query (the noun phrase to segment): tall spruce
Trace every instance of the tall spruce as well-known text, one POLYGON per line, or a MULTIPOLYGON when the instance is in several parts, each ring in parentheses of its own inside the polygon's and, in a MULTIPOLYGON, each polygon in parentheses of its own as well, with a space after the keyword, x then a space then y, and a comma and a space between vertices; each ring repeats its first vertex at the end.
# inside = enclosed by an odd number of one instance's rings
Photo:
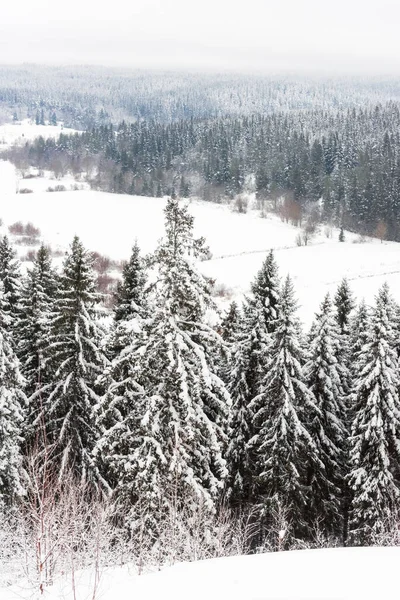
POLYGON ((60 479, 66 471, 72 471, 75 476, 96 483, 100 481, 93 459, 92 454, 98 436, 93 408, 98 401, 98 387, 95 381, 103 372, 107 362, 102 347, 104 330, 100 323, 99 295, 96 290, 91 254, 86 251, 78 237, 75 237, 65 260, 59 283, 59 289, 52 316, 45 357, 46 365, 52 379, 51 392, 45 397, 45 416, 47 440, 53 450, 51 455, 54 466, 60 479))
POLYGON ((10 318, 6 326, 11 331, 17 327, 19 316, 19 310, 21 287, 21 283, 20 264, 16 252, 12 246, 7 236, 3 236, 0 240, 0 280, 3 284, 3 292, 4 296, 3 303, 3 309, 10 318))
POLYGON ((300 327, 296 314, 296 304, 292 282, 288 276, 285 282, 280 296, 278 321, 262 386, 262 391, 251 403, 250 407, 254 412, 254 425, 256 433, 249 443, 256 455, 255 472, 258 481, 260 509, 270 525, 283 513, 288 523, 288 535, 303 536, 310 533, 308 512, 311 508, 310 488, 307 484, 308 466, 315 463, 324 468, 317 455, 317 449, 305 425, 306 414, 315 409, 316 403, 313 395, 306 385, 303 367, 305 359, 300 332, 300 327))
POLYGON ((51 378, 44 357, 49 338, 50 326, 50 317, 57 294, 57 275, 52 266, 50 250, 42 244, 38 251, 32 269, 28 271, 23 283, 21 292, 20 315, 17 334, 18 338, 17 352, 21 363, 21 370, 26 382, 25 392, 28 398, 28 409, 25 424, 25 443, 31 448, 35 445, 37 436, 43 433, 44 422, 43 407, 43 396, 51 383, 51 378))
POLYGON ((143 390, 137 382, 139 377, 137 368, 138 354, 145 341, 145 319, 149 317, 149 303, 145 292, 146 278, 144 262, 141 258, 137 244, 135 244, 130 260, 124 268, 123 280, 117 291, 117 300, 108 348, 109 354, 112 358, 100 381, 106 391, 97 407, 98 423, 102 433, 96 448, 97 459, 111 487, 117 490, 122 502, 120 482, 124 479, 124 465, 137 438, 139 425, 137 419, 137 405, 143 390))
POLYGON ((131 527, 144 526, 155 529, 164 509, 172 504, 175 508, 201 502, 213 511, 222 492, 227 470, 223 455, 227 441, 226 426, 229 395, 222 381, 216 374, 214 347, 223 343, 222 339, 206 322, 206 311, 213 306, 210 284, 196 269, 195 261, 207 255, 204 240, 193 238, 193 218, 179 200, 170 198, 165 209, 166 235, 153 256, 152 265, 156 271, 155 302, 152 316, 146 325, 144 343, 137 353, 134 364, 137 395, 130 428, 131 434, 125 452, 112 458, 114 471, 120 474, 116 493, 128 499, 132 508, 127 517, 131 527))
POLYGON ((267 332, 270 333, 275 330, 278 318, 279 304, 279 296, 280 286, 278 268, 272 249, 269 253, 251 286, 251 290, 255 301, 262 307, 264 321, 267 332))
POLYGON ((307 427, 317 448, 323 467, 317 462, 317 470, 310 469, 309 475, 315 518, 326 531, 332 534, 341 535, 343 526, 342 519, 347 434, 346 429, 346 418, 345 395, 342 384, 343 376, 343 367, 337 359, 341 342, 339 328, 334 318, 332 303, 328 294, 322 303, 311 330, 309 359, 305 367, 306 382, 315 399, 317 410, 312 406, 307 416, 307 427))
POLYGON ((126 321, 135 316, 143 311, 144 302, 143 298, 146 281, 144 262, 140 254, 140 249, 137 242, 134 243, 129 261, 124 266, 122 276, 122 281, 118 283, 115 296, 114 319, 117 324, 120 321, 126 321))
POLYGON ((21 467, 22 463, 20 449, 22 441, 21 433, 25 414, 26 400, 23 390, 24 381, 20 373, 18 360, 13 349, 10 331, 10 316, 8 312, 8 303, 2 282, 0 282, 0 506, 11 503, 18 496, 23 494, 23 489, 21 477, 21 467))
POLYGON ((396 518, 400 500, 399 474, 400 452, 400 408, 398 362, 394 344, 394 333, 392 319, 393 307, 388 288, 385 284, 378 294, 371 319, 371 326, 366 344, 360 349, 357 365, 357 376, 355 392, 355 414, 350 441, 350 460, 351 468, 348 480, 350 490, 352 494, 349 525, 351 542, 357 544, 368 544, 375 534, 380 534, 392 526, 391 519, 396 518))

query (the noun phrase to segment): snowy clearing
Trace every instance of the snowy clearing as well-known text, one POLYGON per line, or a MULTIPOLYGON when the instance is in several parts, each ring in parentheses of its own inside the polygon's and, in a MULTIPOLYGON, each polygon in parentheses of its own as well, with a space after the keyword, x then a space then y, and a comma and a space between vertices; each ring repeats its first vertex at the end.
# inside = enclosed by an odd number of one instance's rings
MULTIPOLYGON (((137 576, 133 567, 110 568, 100 572, 100 584, 96 597, 104 600, 156 600, 163 598, 167 600, 285 600, 390 600, 398 596, 398 566, 400 559, 400 548, 347 548, 340 549, 306 550, 224 558, 180 564, 153 573, 137 576)), ((94 574, 87 572, 75 573, 76 587, 74 596, 71 584, 71 576, 59 580, 53 587, 47 588, 44 597, 50 600, 93 600, 94 574)), ((33 598, 34 590, 27 584, 1 589, 1 600, 11 600, 33 598)))
POLYGON ((45 138, 58 137, 62 133, 69 134, 76 133, 74 129, 64 128, 62 124, 56 125, 38 125, 33 121, 29 119, 24 120, 0 125, 0 150, 15 144, 19 145, 41 136, 45 138))

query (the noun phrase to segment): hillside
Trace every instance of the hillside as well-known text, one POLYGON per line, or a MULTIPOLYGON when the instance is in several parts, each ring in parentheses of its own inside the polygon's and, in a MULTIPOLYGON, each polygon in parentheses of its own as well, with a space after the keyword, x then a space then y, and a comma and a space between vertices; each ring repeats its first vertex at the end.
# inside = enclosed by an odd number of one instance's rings
MULTIPOLYGON (((235 298, 239 299, 249 291, 250 283, 270 248, 275 248, 282 275, 290 273, 295 282, 300 308, 300 316, 308 325, 326 291, 334 292, 343 276, 348 278, 357 297, 372 302, 377 289, 387 280, 395 297, 400 299, 400 258, 399 245, 394 242, 382 242, 368 237, 362 244, 358 235, 346 233, 345 243, 339 243, 337 230, 332 230, 332 237, 327 237, 323 227, 308 247, 298 247, 295 242, 300 229, 283 222, 272 213, 261 219, 258 210, 251 210, 246 214, 239 214, 227 206, 193 200, 190 205, 195 219, 196 234, 206 237, 213 257, 201 265, 202 272, 216 280, 216 290, 224 304, 235 298)), ((159 198, 136 197, 85 190, 69 191, 75 182, 71 177, 58 180, 39 178, 19 181, 14 167, 8 162, 0 161, 0 174, 2 200, 0 214, 5 227, 17 221, 32 222, 40 228, 45 242, 56 248, 66 249, 74 234, 79 235, 87 247, 118 260, 126 259, 136 238, 144 253, 151 252, 162 234, 164 200, 159 198), (45 191, 48 187, 63 184, 68 191, 50 193, 45 191), (33 188, 33 194, 15 194, 18 185, 33 188)))
MULTIPOLYGON (((240 556, 179 564, 161 571, 139 576, 135 575, 135 569, 131 566, 101 570, 99 596, 103 600, 186 600, 189 596, 193 600, 390 600, 396 597, 398 588, 397 571, 400 554, 400 548, 347 548, 341 549, 307 550, 247 556, 240 556)), ((53 588, 48 589, 45 597, 49 600, 88 600, 93 596, 94 574, 87 572, 75 573, 76 583, 75 595, 72 593, 70 580, 66 578, 56 582, 53 588)), ((26 584, 2 590, 2 600, 25 599, 31 597, 33 590, 26 584)))

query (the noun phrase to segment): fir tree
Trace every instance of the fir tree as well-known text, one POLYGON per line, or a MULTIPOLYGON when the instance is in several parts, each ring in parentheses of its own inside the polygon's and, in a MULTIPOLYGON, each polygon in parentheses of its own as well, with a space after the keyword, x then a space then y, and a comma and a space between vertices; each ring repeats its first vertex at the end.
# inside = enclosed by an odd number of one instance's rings
POLYGON ((253 422, 254 414, 250 407, 250 402, 261 390, 261 383, 265 373, 270 342, 270 338, 267 332, 264 317, 265 313, 260 303, 253 299, 246 302, 243 307, 241 323, 234 343, 228 387, 232 400, 232 406, 229 425, 230 439, 227 454, 229 469, 228 496, 232 506, 242 508, 247 504, 254 502, 253 454, 249 442, 254 433, 253 422))
POLYGON ((26 436, 25 442, 29 447, 33 445, 39 429, 43 429, 43 394, 52 381, 45 363, 44 356, 49 339, 50 317, 57 292, 57 276, 52 266, 50 252, 48 248, 43 245, 39 249, 32 269, 28 271, 21 292, 21 300, 20 317, 18 327, 18 342, 17 351, 21 364, 21 370, 26 382, 25 392, 28 398, 28 412, 25 424, 26 436))
POLYGON ((315 471, 310 470, 309 475, 315 514, 315 518, 323 524, 325 531, 337 534, 342 532, 342 517, 346 448, 346 411, 342 384, 343 376, 343 368, 337 360, 338 351, 340 346, 340 336, 338 327, 334 319, 331 300, 328 294, 324 300, 313 324, 310 342, 310 357, 305 367, 306 382, 315 399, 317 410, 312 407, 308 414, 307 427, 317 448, 323 467, 315 471))
POLYGON ((351 314, 355 307, 355 303, 353 297, 350 287, 346 278, 344 278, 340 284, 335 295, 334 301, 336 309, 336 318, 342 335, 348 335, 350 330, 350 322, 351 314))
POLYGON ((262 308, 265 326, 268 333, 274 331, 278 317, 279 297, 279 282, 278 267, 274 257, 273 250, 271 250, 252 284, 251 289, 255 302, 260 304, 262 308))
POLYGON ((400 450, 400 414, 399 381, 397 357, 394 347, 394 333, 391 321, 392 306, 387 286, 384 286, 378 294, 371 321, 371 327, 366 343, 360 351, 357 367, 358 373, 355 392, 356 415, 352 427, 350 442, 350 457, 351 469, 348 480, 352 496, 350 511, 350 538, 353 543, 362 544, 369 543, 373 535, 381 533, 391 526, 390 519, 397 514, 400 499, 399 476, 400 450))
POLYGON ((6 235, 0 241, 0 280, 3 284, 4 295, 3 304, 3 309, 9 317, 7 326, 10 330, 14 330, 17 326, 19 315, 19 309, 21 286, 20 263, 16 257, 16 253, 6 235))
POLYGON ((143 260, 140 256, 140 250, 137 241, 133 247, 131 256, 129 260, 124 266, 122 276, 122 282, 119 282, 115 296, 114 319, 117 324, 120 321, 126 321, 138 314, 143 312, 144 302, 144 292, 146 281, 145 269, 143 260))
POLYGON ((10 328, 10 318, 6 311, 8 303, 5 296, 2 282, 0 282, 0 505, 9 504, 18 496, 24 494, 21 479, 21 459, 20 448, 22 440, 21 436, 26 400, 23 391, 23 379, 20 373, 18 360, 14 352, 11 341, 10 328))
POLYGON ((136 394, 133 410, 121 421, 117 416, 115 428, 122 431, 121 444, 105 457, 118 480, 116 496, 128 498, 134 505, 129 517, 133 528, 146 507, 144 519, 149 528, 155 528, 153 508, 158 507, 158 518, 165 505, 182 506, 194 500, 205 503, 209 510, 214 510, 226 476, 226 466, 223 454, 226 443, 226 424, 229 396, 222 381, 216 374, 214 346, 224 342, 205 322, 206 310, 213 306, 210 284, 195 268, 194 261, 206 255, 204 240, 193 238, 193 219, 177 199, 169 199, 165 210, 166 222, 166 233, 152 260, 152 265, 157 271, 155 294, 155 309, 145 328, 144 344, 137 350, 133 364, 132 381, 136 394))
POLYGON ((47 438, 50 445, 54 447, 52 458, 60 478, 65 471, 72 470, 77 477, 96 481, 98 475, 94 467, 92 454, 97 438, 97 434, 93 408, 98 399, 97 377, 102 373, 107 362, 102 349, 102 340, 105 332, 99 323, 100 313, 91 256, 84 248, 79 239, 75 237, 64 263, 59 285, 59 291, 51 319, 48 343, 45 358, 52 380, 52 388, 45 400, 45 417, 47 438))
POLYGON ((317 456, 317 450, 305 425, 306 414, 315 409, 316 402, 312 393, 306 386, 303 366, 305 359, 301 344, 299 323, 295 315, 296 307, 292 282, 287 277, 281 293, 278 320, 271 349, 271 357, 267 365, 262 391, 252 402, 250 407, 254 412, 254 426, 256 432, 250 443, 256 455, 255 472, 259 485, 261 508, 268 521, 274 521, 277 513, 284 512, 291 528, 291 534, 304 536, 309 532, 310 489, 307 485, 308 465, 316 463, 323 468, 317 456))

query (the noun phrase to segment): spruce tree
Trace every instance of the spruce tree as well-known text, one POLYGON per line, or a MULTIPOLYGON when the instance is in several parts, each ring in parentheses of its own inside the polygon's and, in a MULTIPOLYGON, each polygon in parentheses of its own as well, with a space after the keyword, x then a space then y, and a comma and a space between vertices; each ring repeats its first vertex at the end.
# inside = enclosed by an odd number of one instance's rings
POLYGON ((0 280, 3 284, 3 292, 4 296, 3 303, 3 309, 9 317, 7 326, 10 331, 16 329, 19 316, 19 308, 21 288, 20 264, 16 256, 16 253, 11 244, 7 236, 3 236, 0 241, 0 280))
POLYGON ((278 267, 274 256, 273 249, 269 253, 251 286, 251 289, 255 302, 259 304, 262 308, 264 321, 267 333, 270 333, 275 330, 276 324, 278 318, 279 302, 279 290, 280 284, 279 280, 278 267))
POLYGON ((357 544, 368 544, 375 534, 380 534, 392 526, 391 519, 397 515, 400 498, 399 476, 400 452, 400 408, 398 362, 394 344, 394 332, 391 320, 392 313, 391 298, 386 284, 380 291, 377 297, 371 320, 371 327, 366 343, 359 352, 355 393, 355 414, 350 441, 350 459, 351 469, 348 479, 349 487, 352 495, 349 526, 351 542, 357 544))
POLYGON ((343 369, 337 358, 340 345, 339 329, 334 317, 330 298, 328 294, 322 303, 313 325, 310 340, 309 360, 305 366, 306 382, 315 399, 317 410, 312 406, 307 416, 307 427, 318 450, 318 455, 324 467, 314 471, 311 467, 309 474, 315 517, 323 526, 325 531, 336 534, 342 533, 342 516, 347 435, 346 430, 346 418, 345 395, 342 385, 343 369))
POLYGON ((21 370, 26 382, 25 392, 28 398, 28 410, 25 425, 25 441, 28 447, 32 447, 39 433, 43 428, 43 396, 51 383, 51 377, 46 365, 44 357, 49 339, 50 319, 57 292, 57 275, 52 266, 51 257, 49 249, 43 245, 38 250, 32 269, 27 272, 21 292, 20 315, 17 332, 18 336, 17 352, 21 365, 21 370))
POLYGON ((129 261, 124 266, 122 276, 122 281, 118 283, 117 290, 115 295, 114 318, 115 322, 123 321, 127 321, 143 311, 144 301, 144 292, 146 281, 144 262, 140 255, 140 248, 135 241, 129 261))
POLYGON ((123 422, 117 418, 115 428, 123 431, 127 438, 121 437, 121 445, 105 456, 118 481, 115 494, 135 503, 129 517, 133 528, 142 515, 148 528, 154 528, 164 508, 190 506, 191 502, 203 502, 211 511, 215 509, 222 490, 227 471, 223 455, 227 441, 226 426, 229 395, 222 381, 216 374, 214 347, 224 343, 219 335, 206 324, 206 311, 213 306, 210 284, 196 269, 194 262, 207 254, 203 239, 193 238, 193 218, 179 200, 170 198, 165 209, 166 225, 165 237, 153 256, 152 265, 156 270, 155 303, 152 316, 146 324, 143 344, 136 353, 132 368, 132 384, 137 392, 133 409, 123 422), (155 506, 158 512, 155 518, 155 506))
POLYGON ((315 409, 316 402, 312 393, 307 387, 303 368, 305 357, 301 342, 299 322, 295 315, 296 307, 292 282, 288 276, 282 289, 279 305, 279 315, 261 392, 251 403, 250 407, 254 412, 254 426, 256 432, 250 442, 256 458, 255 467, 255 475, 258 481, 260 497, 260 509, 267 519, 267 524, 273 522, 282 511, 285 515, 293 536, 303 536, 309 533, 309 511, 311 507, 310 489, 307 485, 308 467, 315 463, 324 468, 317 456, 317 450, 305 425, 306 414, 315 409))
POLYGON ((100 297, 96 291, 95 276, 92 268, 93 258, 84 248, 79 238, 75 237, 64 263, 59 284, 59 290, 50 323, 50 329, 45 357, 46 365, 52 379, 51 391, 45 398, 45 416, 47 441, 55 449, 52 453, 52 460, 60 478, 69 470, 77 477, 98 482, 98 474, 94 464, 92 453, 98 436, 93 408, 98 401, 98 387, 95 381, 103 372, 107 362, 102 347, 104 331, 99 322, 101 312, 98 304, 100 297))
POLYGON ((7 313, 8 304, 2 282, 0 282, 0 505, 9 504, 18 496, 23 495, 23 488, 21 478, 21 459, 20 448, 22 441, 21 435, 26 405, 26 400, 23 390, 24 381, 20 373, 18 360, 13 349, 10 332, 10 317, 7 313))
POLYGON ((353 297, 350 287, 346 278, 343 278, 339 286, 335 295, 334 301, 336 309, 336 318, 342 335, 348 335, 350 330, 350 324, 351 314, 355 307, 355 303, 353 297))

